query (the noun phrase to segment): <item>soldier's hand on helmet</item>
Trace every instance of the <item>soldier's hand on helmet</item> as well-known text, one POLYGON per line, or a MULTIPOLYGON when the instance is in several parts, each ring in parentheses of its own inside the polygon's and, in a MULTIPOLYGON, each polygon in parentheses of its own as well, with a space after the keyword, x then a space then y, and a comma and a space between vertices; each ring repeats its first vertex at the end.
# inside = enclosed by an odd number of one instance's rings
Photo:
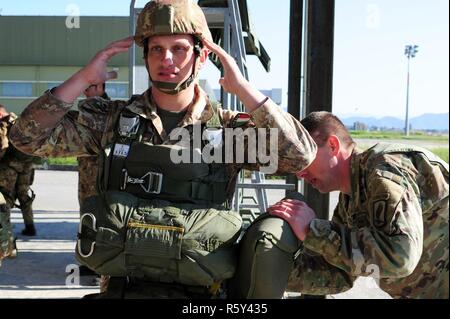
POLYGON ((109 72, 107 71, 107 67, 108 63, 112 57, 120 53, 127 52, 133 43, 134 40, 133 37, 129 37, 113 42, 97 53, 85 67, 80 71, 90 85, 95 84, 101 84, 109 80, 117 78, 117 72, 113 71, 109 72))
POLYGON ((206 48, 217 55, 223 67, 224 73, 223 77, 219 81, 220 84, 224 89, 226 91, 233 94, 238 95, 239 89, 243 86, 247 84, 248 82, 243 76, 234 58, 218 45, 203 38, 202 41, 206 48))
POLYGON ((258 108, 266 100, 266 96, 259 91, 252 87, 245 77, 242 74, 234 58, 230 56, 227 52, 218 45, 204 38, 202 40, 205 47, 217 55, 220 60, 223 67, 224 75, 219 81, 220 85, 228 92, 237 96, 245 106, 247 111, 250 112, 258 108))
POLYGON ((87 65, 58 87, 53 91, 53 95, 59 99, 67 103, 73 103, 82 92, 91 85, 96 84, 101 84, 111 79, 117 78, 117 72, 107 72, 107 65, 110 59, 117 54, 128 51, 134 40, 132 36, 124 39, 112 42, 106 47, 97 53, 91 61, 87 65))
POLYGON ((288 222, 294 232, 298 238, 302 241, 304 240, 309 231, 309 226, 311 222, 316 216, 313 210, 304 202, 296 200, 291 199, 287 199, 279 202, 268 208, 268 213, 281 218, 288 222))

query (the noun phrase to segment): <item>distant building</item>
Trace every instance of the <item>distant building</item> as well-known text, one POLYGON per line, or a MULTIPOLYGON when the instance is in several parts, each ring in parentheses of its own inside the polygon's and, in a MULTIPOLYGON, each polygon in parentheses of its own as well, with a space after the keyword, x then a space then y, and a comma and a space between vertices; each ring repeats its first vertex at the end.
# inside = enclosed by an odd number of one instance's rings
MULTIPOLYGON (((12 112, 19 113, 33 100, 47 90, 57 86, 89 62, 95 53, 112 41, 126 37, 129 32, 128 17, 80 17, 80 28, 67 28, 66 23, 66 17, 60 16, 0 16, 0 37, 4 45, 0 51, 0 103, 6 105, 12 112)), ((114 99, 128 99, 128 54, 122 54, 113 58, 109 66, 117 70, 119 75, 118 79, 108 82, 106 87, 108 95, 114 99)), ((138 50, 136 60, 140 62, 140 67, 144 68, 141 57, 143 53, 138 50)))
MULTIPOLYGON (((112 41, 124 38, 129 35, 129 17, 80 16, 80 28, 67 28, 65 16, 0 16, 0 38, 3 44, 0 53, 0 104, 4 104, 11 111, 19 115, 27 105, 46 91, 59 85, 77 71, 87 64, 94 55, 112 41)), ((129 99, 129 54, 119 54, 110 60, 109 69, 118 71, 118 79, 107 81, 106 90, 111 99, 129 99)), ((135 71, 137 80, 136 85, 136 93, 141 93, 148 88, 148 76, 143 61, 142 49, 137 46, 135 71)), ((202 87, 207 84, 203 80, 202 87)), ((210 95, 213 90, 209 89, 210 95)))

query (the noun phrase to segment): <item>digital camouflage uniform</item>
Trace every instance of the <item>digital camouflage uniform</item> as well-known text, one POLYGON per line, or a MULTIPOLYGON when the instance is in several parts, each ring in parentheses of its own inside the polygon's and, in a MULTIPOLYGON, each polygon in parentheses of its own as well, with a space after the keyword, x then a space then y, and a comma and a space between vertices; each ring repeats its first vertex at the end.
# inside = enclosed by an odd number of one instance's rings
POLYGON ((351 196, 340 194, 339 201, 331 221, 316 219, 310 225, 311 230, 305 239, 303 253, 297 258, 295 269, 291 274, 289 289, 309 294, 332 294, 342 292, 350 288, 357 276, 373 276, 381 288, 395 298, 449 298, 448 218, 449 208, 448 164, 426 150, 398 145, 379 144, 362 153, 355 151, 351 163, 351 196))
MULTIPOLYGON (((30 104, 23 112, 21 117, 11 132, 10 137, 15 146, 26 152, 40 156, 51 157, 94 155, 98 154, 109 144, 113 141, 119 115, 124 109, 138 115, 144 121, 146 129, 143 135, 143 142, 147 141, 156 145, 177 143, 168 139, 168 134, 164 131, 161 119, 158 115, 156 105, 152 102, 151 89, 129 101, 109 101, 93 98, 82 101, 79 107, 80 113, 67 112, 73 105, 60 101, 48 92, 30 104)), ((269 99, 263 105, 251 113, 252 121, 245 122, 241 129, 252 130, 257 127, 278 129, 278 168, 277 173, 283 174, 300 170, 310 164, 316 154, 316 145, 301 124, 290 115, 284 112, 269 99)), ((194 104, 190 108, 178 126, 187 128, 193 124, 205 123, 213 116, 214 110, 209 101, 206 105, 194 104)), ((261 168, 259 163, 224 164, 230 176, 228 183, 228 197, 231 198, 234 192, 236 179, 241 169, 255 170, 261 168)), ((219 117, 224 128, 236 126, 237 112, 218 109, 219 117)))
POLYGON ((0 154, 0 189, 6 200, 9 209, 13 208, 15 204, 15 200, 18 199, 22 213, 25 225, 29 227, 34 227, 32 204, 35 195, 30 195, 30 186, 33 182, 34 176, 34 172, 33 163, 36 158, 25 154, 16 149, 8 143, 7 133, 10 128, 15 122, 17 117, 13 112, 6 119, 0 122, 2 138, 2 150, 0 154))

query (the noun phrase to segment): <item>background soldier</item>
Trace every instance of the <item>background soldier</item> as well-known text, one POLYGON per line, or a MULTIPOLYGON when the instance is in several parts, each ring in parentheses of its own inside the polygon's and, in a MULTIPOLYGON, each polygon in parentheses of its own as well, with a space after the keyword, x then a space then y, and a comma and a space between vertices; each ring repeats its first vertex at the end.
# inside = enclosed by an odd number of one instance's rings
MULTIPOLYGON (((187 0, 161 0, 149 2, 139 15, 135 37, 114 42, 96 54, 89 64, 56 89, 46 93, 28 106, 10 135, 15 145, 25 151, 42 156, 100 155, 102 159, 99 188, 103 191, 98 197, 90 197, 82 208, 81 229, 76 250, 77 258, 100 273, 118 276, 110 279, 106 297, 210 297, 218 295, 236 269, 236 241, 240 234, 243 219, 238 213, 229 209, 240 169, 258 170, 264 165, 258 157, 255 162, 234 163, 194 161, 175 163, 171 156, 187 149, 190 154, 201 152, 195 139, 205 137, 215 142, 227 128, 238 134, 231 142, 219 139, 215 147, 222 150, 227 149, 224 142, 235 144, 237 139, 245 140, 242 150, 235 151, 247 153, 248 144, 262 142, 268 151, 277 146, 278 174, 301 170, 310 164, 316 152, 316 146, 309 135, 295 118, 284 112, 272 101, 250 85, 240 72, 235 60, 213 42, 204 14, 196 2, 187 0), (127 51, 134 41, 143 48, 145 61, 152 85, 146 92, 127 101, 108 101, 97 99, 88 99, 80 103, 78 117, 68 112, 74 100, 89 86, 113 78, 115 74, 107 71, 107 63, 116 54, 127 51), (207 60, 208 50, 214 52, 222 62, 225 76, 219 81, 223 87, 241 100, 251 115, 224 110, 211 103, 197 83, 198 72, 207 60), (246 133, 255 133, 258 127, 262 129, 265 137, 278 133, 273 146, 270 140, 262 138, 246 139, 246 133), (175 129, 187 134, 188 145, 180 144, 180 140, 169 135, 175 129), (196 130, 200 130, 200 137, 195 135, 196 130)), ((267 229, 274 250, 280 250, 276 262, 290 271, 293 262, 292 247, 284 243, 285 238, 297 238, 291 233, 278 234, 281 229, 289 229, 288 224, 277 218, 268 218, 278 220, 273 237, 267 229)), ((264 287, 265 296, 275 298, 282 297, 289 272, 283 273, 271 280, 278 284, 264 287)), ((251 298, 262 292, 252 291, 251 298)))
POLYGON ((331 221, 316 219, 314 213, 305 203, 289 200, 278 203, 269 209, 271 213, 288 221, 299 239, 303 241, 304 251, 296 261, 296 266, 290 281, 290 289, 308 294, 335 294, 351 288, 356 276, 373 276, 381 288, 395 298, 449 298, 449 184, 449 165, 426 149, 402 145, 377 144, 363 152, 358 149, 341 121, 329 112, 313 112, 301 121, 319 146, 316 158, 308 168, 298 172, 297 176, 304 179, 322 193, 341 191, 339 201, 331 221))
POLYGON ((21 209, 24 221, 25 227, 22 231, 22 234, 28 236, 35 236, 36 232, 33 219, 32 203, 34 199, 34 194, 30 187, 32 185, 34 177, 34 171, 33 164, 36 159, 36 157, 25 154, 18 150, 8 142, 8 133, 11 127, 15 123, 17 116, 13 113, 8 113, 4 106, 0 106, 0 129, 2 148, 0 155, 0 190, 5 198, 10 210, 15 206, 21 209), (17 198, 20 205, 14 204, 17 198))

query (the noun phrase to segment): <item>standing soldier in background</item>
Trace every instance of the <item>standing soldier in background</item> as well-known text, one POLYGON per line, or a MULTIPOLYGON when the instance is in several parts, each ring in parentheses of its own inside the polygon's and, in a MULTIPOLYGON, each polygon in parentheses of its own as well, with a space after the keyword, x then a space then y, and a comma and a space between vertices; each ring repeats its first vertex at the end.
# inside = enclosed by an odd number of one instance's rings
MULTIPOLYGON (((15 248, 15 243, 14 238, 12 232, 12 227, 10 219, 10 210, 2 193, 0 191, 0 266, 1 264, 1 260, 7 257, 10 257, 17 254, 17 250, 15 248)), ((6 110, 4 106, 0 104, 0 160, 3 156, 5 154, 8 147, 7 131, 7 125, 3 125, 3 119, 6 114, 6 110)))
POLYGON ((0 165, 0 190, 5 198, 9 210, 15 206, 21 209, 24 221, 25 227, 22 231, 22 234, 28 236, 36 236, 36 231, 33 219, 32 203, 35 197, 30 187, 33 182, 34 173, 33 163, 37 157, 27 155, 16 149, 8 140, 8 133, 11 127, 15 123, 17 116, 13 113, 9 113, 4 106, 0 105, 0 130, 1 138, 0 165), (15 204, 16 198, 19 202, 19 205, 15 204))

